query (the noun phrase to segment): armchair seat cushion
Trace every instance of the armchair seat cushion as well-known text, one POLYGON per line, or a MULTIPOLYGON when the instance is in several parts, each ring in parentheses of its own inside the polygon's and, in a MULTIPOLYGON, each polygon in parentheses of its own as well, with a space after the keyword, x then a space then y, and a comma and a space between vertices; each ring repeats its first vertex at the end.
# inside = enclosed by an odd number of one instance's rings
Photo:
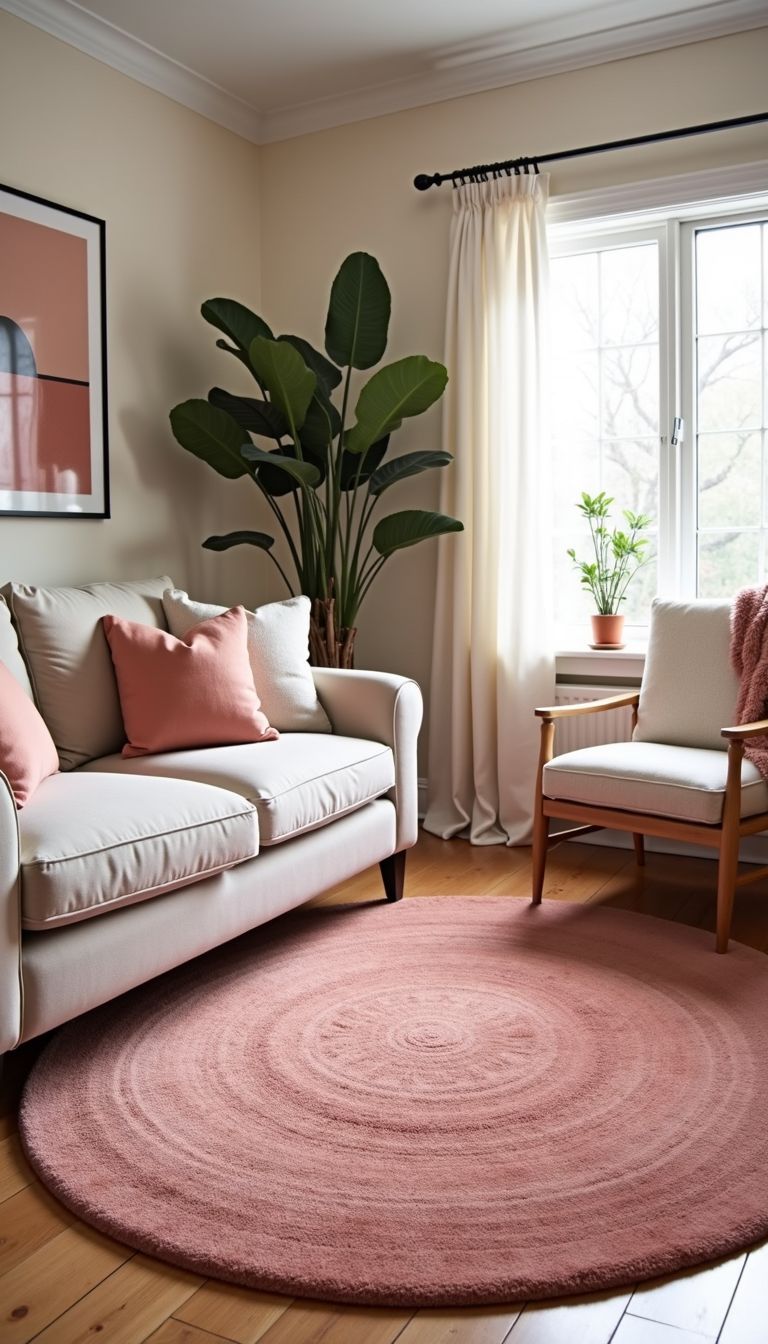
MULTIPOLYGON (((683 821, 717 825, 722 821, 727 771, 727 752, 717 749, 687 747, 635 740, 586 748, 555 757, 544 769, 543 791, 546 798, 577 802, 600 807, 650 813, 683 821)), ((768 810, 768 785, 751 762, 745 760, 742 769, 741 816, 748 817, 768 810)))
POLYGON ((360 738, 311 733, 284 733, 278 741, 256 744, 233 745, 153 754, 134 759, 111 756, 88 764, 84 770, 112 771, 198 781, 239 794, 257 809, 261 846, 275 845, 295 835, 318 828, 361 807, 392 789, 396 781, 393 751, 380 742, 360 738))
POLYGON ((23 926, 27 929, 44 930, 83 920, 208 877, 258 854, 258 822, 255 810, 241 795, 186 780, 157 779, 136 774, 129 777, 78 771, 54 775, 42 783, 19 816, 23 926))

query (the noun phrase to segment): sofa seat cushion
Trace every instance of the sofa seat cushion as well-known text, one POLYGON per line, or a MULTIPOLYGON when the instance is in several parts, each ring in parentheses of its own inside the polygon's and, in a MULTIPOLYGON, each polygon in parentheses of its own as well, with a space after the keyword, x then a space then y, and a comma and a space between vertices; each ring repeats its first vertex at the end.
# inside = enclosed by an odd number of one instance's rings
POLYGON ((83 920, 191 883, 255 856, 258 852, 258 824, 256 811, 241 795, 190 780, 77 772, 56 775, 44 781, 19 816, 21 857, 23 926, 36 931, 83 920))
POLYGON ((318 828, 362 806, 391 789, 395 783, 394 760, 391 749, 381 743, 357 738, 311 733, 290 733, 271 743, 226 746, 150 755, 134 760, 111 756, 89 764, 84 770, 111 771, 195 780, 237 793, 255 805, 258 813, 261 846, 275 845, 292 836, 318 828))
MULTIPOLYGON (((715 825, 722 821, 727 771, 727 753, 716 749, 705 749, 632 741, 585 748, 554 758, 544 769, 543 791, 546 797, 583 803, 596 806, 651 813, 676 819, 715 825)), ((746 817, 768 810, 768 786, 752 763, 744 759, 742 770, 741 816, 746 817)))

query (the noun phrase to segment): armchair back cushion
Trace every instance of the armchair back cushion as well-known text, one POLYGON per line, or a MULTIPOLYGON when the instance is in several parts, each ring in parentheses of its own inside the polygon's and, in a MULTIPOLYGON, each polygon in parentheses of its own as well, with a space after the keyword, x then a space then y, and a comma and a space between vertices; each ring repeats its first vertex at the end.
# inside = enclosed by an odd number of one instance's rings
POLYGON ((10 583, 2 591, 13 617, 38 708, 46 722, 57 749, 62 770, 68 770, 121 749, 125 736, 115 675, 101 618, 109 614, 155 627, 166 628, 161 594, 173 584, 165 575, 155 579, 121 583, 101 582, 78 587, 46 588, 10 583))
POLYGON ((727 743, 720 735, 720 729, 733 723, 740 681, 730 663, 730 605, 728 601, 710 600, 679 602, 656 599, 652 605, 650 639, 641 689, 635 740, 690 747, 727 750, 727 743))

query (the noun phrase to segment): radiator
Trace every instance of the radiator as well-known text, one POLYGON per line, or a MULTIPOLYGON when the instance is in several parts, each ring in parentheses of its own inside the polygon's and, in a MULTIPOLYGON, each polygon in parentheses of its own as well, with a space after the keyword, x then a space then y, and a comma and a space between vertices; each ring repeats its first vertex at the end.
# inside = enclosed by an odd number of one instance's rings
MULTIPOLYGON (((591 715, 586 715, 557 721, 554 746, 555 755, 560 755, 573 750, 618 741, 630 740, 632 728, 632 711, 628 706, 591 715)), ((606 698, 622 692, 615 687, 561 685, 556 688, 555 704, 568 705, 606 698)))

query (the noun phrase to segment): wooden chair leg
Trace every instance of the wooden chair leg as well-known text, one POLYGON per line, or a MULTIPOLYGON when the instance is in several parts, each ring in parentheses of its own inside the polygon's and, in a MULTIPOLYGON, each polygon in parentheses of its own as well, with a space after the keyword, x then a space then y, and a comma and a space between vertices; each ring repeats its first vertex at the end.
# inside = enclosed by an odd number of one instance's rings
POLYGON ((543 890, 548 843, 549 827, 549 818, 543 814, 543 772, 545 764, 552 759, 553 752, 555 725, 552 719, 543 718, 541 724, 541 736, 534 805, 532 848, 532 904, 536 905, 541 903, 543 890))
POLYGON ((393 854, 381 861, 379 865, 387 901, 392 902, 402 899, 404 892, 404 884, 406 860, 406 851, 404 850, 393 854))
POLYGON ((533 824, 532 859, 532 904, 536 905, 541 903, 545 876, 546 861, 548 848, 549 819, 544 815, 539 798, 533 824))
POLYGON ((641 833, 633 833, 633 838, 637 865, 642 868, 645 864, 645 856, 644 835, 641 833))
POLYGON ((716 951, 721 954, 727 953, 731 926, 739 853, 739 828, 741 804, 741 770, 744 748, 742 740, 735 740, 730 743, 728 751, 728 769, 718 870, 716 951))

